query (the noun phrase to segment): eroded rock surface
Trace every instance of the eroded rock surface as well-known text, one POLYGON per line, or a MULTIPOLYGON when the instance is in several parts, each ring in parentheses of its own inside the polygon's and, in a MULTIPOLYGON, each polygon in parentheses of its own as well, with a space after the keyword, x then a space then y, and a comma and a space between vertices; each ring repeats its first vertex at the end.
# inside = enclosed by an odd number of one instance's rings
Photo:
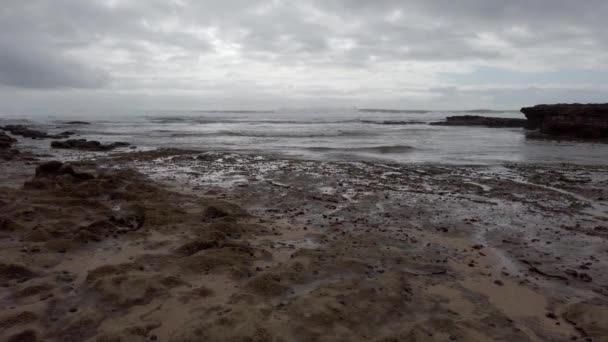
POLYGON ((269 159, 250 155, 182 152, 165 150, 97 158, 96 162, 40 163, 34 176, 32 164, 3 163, 29 170, 23 179, 41 186, 0 187, 0 299, 7 304, 0 314, 0 340, 65 341, 533 341, 602 340, 606 335, 606 264, 605 248, 608 196, 605 167, 514 165, 497 168, 319 162, 269 159), (90 174, 91 179, 74 180, 73 173, 90 174), (130 170, 124 167, 137 167, 147 175, 130 170))
POLYGON ((528 120, 527 128, 537 130, 548 137, 570 137, 584 139, 608 139, 608 104, 557 104, 555 105, 540 105, 522 108, 521 112, 525 114, 528 120))

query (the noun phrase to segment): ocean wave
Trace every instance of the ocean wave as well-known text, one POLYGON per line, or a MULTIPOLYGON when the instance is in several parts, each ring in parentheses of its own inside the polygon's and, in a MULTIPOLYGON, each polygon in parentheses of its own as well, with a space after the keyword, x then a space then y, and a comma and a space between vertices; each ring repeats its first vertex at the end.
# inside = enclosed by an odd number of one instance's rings
POLYGON ((400 110, 390 109, 370 108, 362 108, 357 110, 360 112, 371 113, 381 113, 396 114, 400 113, 409 114, 426 114, 431 112, 432 111, 424 110, 400 110))
POLYGON ((270 119, 257 119, 228 117, 218 118, 208 118, 186 117, 157 117, 153 118, 148 118, 149 121, 156 124, 174 124, 178 123, 199 124, 279 124, 310 125, 328 124, 351 123, 361 122, 357 119, 337 120, 312 119, 307 121, 305 120, 292 120, 270 119))
POLYGON ((237 114, 271 114, 275 112, 274 110, 194 110, 191 112, 198 113, 223 114, 225 113, 230 114, 230 113, 237 114))
POLYGON ((413 121, 415 120, 410 121, 390 120, 382 120, 378 121, 374 120, 360 120, 359 122, 364 124, 368 124, 389 125, 410 125, 423 124, 427 124, 427 122, 421 121, 413 121))
POLYGON ((320 138, 325 137, 329 138, 334 137, 356 137, 371 136, 376 134, 371 132, 355 131, 337 131, 313 133, 307 132, 293 132, 289 133, 283 132, 259 132, 237 131, 220 131, 218 132, 177 132, 170 135, 172 137, 219 137, 223 136, 236 137, 270 138, 320 138))
POLYGON ((316 125, 339 124, 366 124, 389 125, 404 125, 427 124, 427 121, 413 120, 381 120, 359 119, 335 120, 313 120, 309 121, 287 120, 252 120, 230 119, 221 119, 216 120, 210 119, 167 119, 163 120, 153 121, 153 123, 160 124, 186 123, 195 124, 265 124, 288 125, 316 125))
POLYGON ((224 118, 220 119, 200 118, 186 117, 181 117, 178 116, 174 117, 154 117, 148 118, 149 121, 156 124, 170 124, 187 123, 208 124, 217 123, 232 122, 228 119, 224 118))
POLYGON ((307 150, 315 152, 357 152, 369 153, 384 154, 400 154, 409 152, 414 148, 406 145, 381 145, 383 146, 363 147, 346 148, 338 147, 314 147, 304 148, 307 150))

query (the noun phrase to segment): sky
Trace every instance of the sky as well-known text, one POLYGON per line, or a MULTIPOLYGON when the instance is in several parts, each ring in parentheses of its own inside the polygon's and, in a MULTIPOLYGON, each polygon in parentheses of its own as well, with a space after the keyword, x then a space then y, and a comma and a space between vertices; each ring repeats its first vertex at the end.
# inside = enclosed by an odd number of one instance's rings
POLYGON ((76 110, 86 108, 119 109, 261 109, 311 107, 363 107, 417 109, 513 109, 539 103, 568 102, 608 102, 608 32, 605 28, 608 11, 607 0, 409 0, 112 0, 3 0, 0 9, 0 114, 21 110, 76 110))

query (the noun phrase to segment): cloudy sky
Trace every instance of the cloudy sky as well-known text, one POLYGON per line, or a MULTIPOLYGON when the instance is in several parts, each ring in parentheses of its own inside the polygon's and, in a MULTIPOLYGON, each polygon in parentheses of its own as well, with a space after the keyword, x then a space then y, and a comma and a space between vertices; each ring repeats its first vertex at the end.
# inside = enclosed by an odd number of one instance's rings
POLYGON ((4 111, 23 108, 78 108, 88 106, 104 108, 247 109, 312 106, 351 106, 422 109, 513 108, 543 102, 608 102, 608 0, 515 0, 503 1, 481 0, 265 0, 3 0, 0 9, 0 108, 4 111))

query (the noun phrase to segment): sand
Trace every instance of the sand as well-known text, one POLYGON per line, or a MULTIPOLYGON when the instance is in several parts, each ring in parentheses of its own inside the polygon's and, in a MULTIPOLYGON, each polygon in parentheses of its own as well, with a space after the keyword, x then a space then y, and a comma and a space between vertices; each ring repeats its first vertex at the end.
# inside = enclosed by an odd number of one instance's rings
POLYGON ((102 159, 37 168, 44 161, 16 159, 3 163, 0 184, 0 339, 10 341, 476 341, 608 341, 608 211, 608 167, 506 165, 499 168, 429 165, 387 165, 363 163, 325 163, 188 151, 168 150, 114 155, 102 159))

